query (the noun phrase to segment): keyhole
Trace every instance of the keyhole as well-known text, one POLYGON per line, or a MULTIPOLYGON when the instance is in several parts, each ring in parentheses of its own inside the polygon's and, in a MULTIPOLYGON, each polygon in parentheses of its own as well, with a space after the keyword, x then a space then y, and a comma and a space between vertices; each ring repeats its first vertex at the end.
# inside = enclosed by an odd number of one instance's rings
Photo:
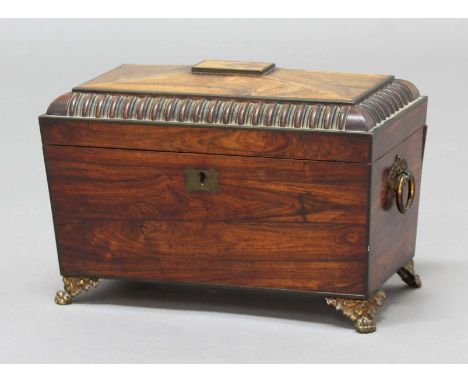
POLYGON ((200 184, 203 186, 205 182, 206 178, 206 176, 205 172, 199 172, 199 176, 200 184))

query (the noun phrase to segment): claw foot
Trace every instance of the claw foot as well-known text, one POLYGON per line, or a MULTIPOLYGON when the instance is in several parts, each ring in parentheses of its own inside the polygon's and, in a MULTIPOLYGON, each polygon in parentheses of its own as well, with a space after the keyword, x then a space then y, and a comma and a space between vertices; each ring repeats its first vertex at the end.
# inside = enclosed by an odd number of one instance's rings
POLYGON ((354 322, 355 329, 360 333, 371 333, 376 331, 376 326, 373 318, 378 309, 383 303, 386 294, 382 291, 378 291, 368 300, 364 300, 345 298, 326 298, 327 304, 333 306, 354 322))
POLYGON ((55 298, 55 302, 59 305, 67 305, 72 302, 72 298, 84 292, 88 291, 90 287, 97 287, 100 281, 101 280, 93 278, 75 277, 63 277, 64 289, 57 292, 55 298))
POLYGON ((416 288, 420 288, 422 285, 422 283, 419 275, 415 273, 414 268, 414 261, 413 259, 404 267, 400 268, 397 272, 398 274, 405 283, 411 287, 416 288))

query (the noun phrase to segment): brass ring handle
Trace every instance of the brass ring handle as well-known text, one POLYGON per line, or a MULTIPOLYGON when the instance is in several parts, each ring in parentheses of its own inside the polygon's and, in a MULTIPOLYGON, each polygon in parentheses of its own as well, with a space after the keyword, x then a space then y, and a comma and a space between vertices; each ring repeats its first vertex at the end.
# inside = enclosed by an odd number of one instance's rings
POLYGON ((411 207, 413 203, 415 194, 415 180, 413 174, 407 172, 403 172, 398 175, 396 184, 397 184, 396 191, 395 189, 396 195, 397 207, 401 214, 405 214, 411 207), (404 190, 406 185, 408 185, 407 199, 405 204, 404 200, 404 190))
POLYGON ((415 180, 414 176, 408 168, 407 162, 399 156, 397 156, 394 163, 391 168, 388 179, 388 183, 391 189, 395 192, 397 208, 401 214, 405 214, 411 207, 414 201, 415 195, 415 180), (407 197, 405 203, 405 187, 407 187, 407 197))

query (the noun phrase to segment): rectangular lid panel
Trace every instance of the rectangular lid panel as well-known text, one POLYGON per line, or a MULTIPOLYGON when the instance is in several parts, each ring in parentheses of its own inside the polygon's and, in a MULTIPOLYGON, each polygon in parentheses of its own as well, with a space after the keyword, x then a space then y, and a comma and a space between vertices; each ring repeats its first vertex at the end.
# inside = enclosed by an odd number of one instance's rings
MULTIPOLYGON (((274 68, 274 64, 266 65, 264 70, 258 65, 249 72, 249 68, 245 69, 240 64, 236 66, 233 62, 218 62, 214 71, 204 70, 208 65, 203 63, 194 66, 164 65, 123 65, 77 87, 72 90, 77 91, 184 95, 190 96, 220 97, 250 99, 266 99, 290 101, 355 104, 361 100, 393 80, 394 76, 370 74, 355 74, 328 72, 318 72, 301 70, 274 68), (235 70, 220 72, 219 66, 230 68, 234 66, 235 70)), ((215 61, 205 61, 214 67, 215 61)))

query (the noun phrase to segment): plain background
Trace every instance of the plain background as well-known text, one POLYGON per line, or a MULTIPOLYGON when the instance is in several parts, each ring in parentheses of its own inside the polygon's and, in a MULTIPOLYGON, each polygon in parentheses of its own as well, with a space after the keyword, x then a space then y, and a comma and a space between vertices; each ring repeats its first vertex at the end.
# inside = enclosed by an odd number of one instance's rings
POLYGON ((103 20, 2 20, 0 24, 0 175, 0 362, 36 363, 45 362, 93 363, 142 362, 279 363, 468 362, 468 303, 466 293, 468 289, 467 156, 464 151, 468 137, 466 89, 468 84, 468 22, 459 20, 103 20), (423 289, 411 290, 395 276, 384 286, 388 296, 377 317, 378 332, 370 335, 356 335, 349 321, 325 305, 322 298, 299 294, 284 294, 111 281, 105 280, 100 287, 79 298, 71 306, 63 307, 53 304, 54 292, 61 287, 37 117, 45 112, 51 100, 77 85, 123 63, 162 64, 194 64, 206 58, 276 62, 277 66, 318 70, 392 74, 416 83, 422 94, 429 96, 428 134, 424 167, 417 242, 417 271, 422 276, 423 289))

